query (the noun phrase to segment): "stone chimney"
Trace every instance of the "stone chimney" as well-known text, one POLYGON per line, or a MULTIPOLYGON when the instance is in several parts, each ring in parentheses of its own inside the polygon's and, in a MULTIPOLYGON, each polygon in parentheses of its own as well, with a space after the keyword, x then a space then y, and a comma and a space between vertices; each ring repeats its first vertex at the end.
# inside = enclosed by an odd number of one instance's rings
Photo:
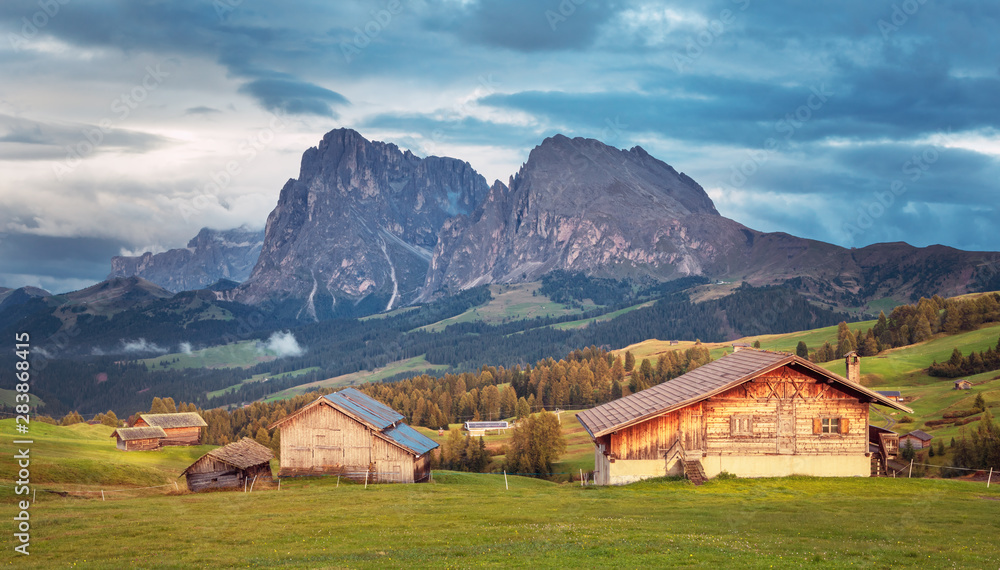
POLYGON ((850 381, 859 384, 861 383, 860 364, 860 357, 853 351, 845 355, 846 373, 846 378, 850 381))

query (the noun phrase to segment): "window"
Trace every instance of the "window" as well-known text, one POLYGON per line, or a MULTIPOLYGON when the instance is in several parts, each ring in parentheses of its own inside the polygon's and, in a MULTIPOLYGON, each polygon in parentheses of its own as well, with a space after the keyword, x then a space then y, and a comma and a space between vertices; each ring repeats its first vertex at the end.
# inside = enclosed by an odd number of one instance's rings
POLYGON ((730 422, 731 432, 731 436, 753 436, 753 416, 749 415, 733 415, 730 422))
POLYGON ((840 428, 840 418, 822 418, 822 433, 826 434, 837 433, 837 434, 841 433, 840 428))
POLYGON ((818 435, 821 434, 847 434, 849 430, 849 421, 847 418, 833 417, 823 417, 821 418, 814 418, 813 423, 813 433, 818 435))

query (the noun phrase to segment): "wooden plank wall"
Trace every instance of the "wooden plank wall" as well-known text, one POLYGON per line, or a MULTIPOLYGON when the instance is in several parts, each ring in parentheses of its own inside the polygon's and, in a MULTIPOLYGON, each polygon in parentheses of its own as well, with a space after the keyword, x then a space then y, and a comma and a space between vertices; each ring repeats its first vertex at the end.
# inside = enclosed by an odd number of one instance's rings
POLYGON ((160 445, 160 439, 156 438, 133 440, 122 440, 116 437, 118 450, 129 451, 154 450, 159 449, 160 445))
POLYGON ((201 427, 193 426, 195 427, 171 428, 165 428, 164 431, 168 436, 162 440, 162 445, 175 445, 179 446, 192 445, 200 445, 201 441, 201 427))
POLYGON ((679 415, 676 411, 667 414, 619 431, 611 436, 609 450, 615 459, 658 459, 662 458, 666 448, 670 446, 679 433, 679 415))

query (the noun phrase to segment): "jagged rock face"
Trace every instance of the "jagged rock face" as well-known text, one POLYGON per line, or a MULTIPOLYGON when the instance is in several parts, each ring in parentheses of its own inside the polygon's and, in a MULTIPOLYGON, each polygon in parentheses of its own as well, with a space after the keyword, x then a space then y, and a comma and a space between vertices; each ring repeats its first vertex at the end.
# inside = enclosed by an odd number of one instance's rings
POLYGON ((258 258, 264 239, 264 231, 242 227, 229 230, 221 231, 204 228, 188 244, 186 248, 169 250, 158 254, 147 252, 140 256, 117 256, 112 258, 112 270, 107 279, 138 276, 173 292, 205 288, 223 278, 241 282, 247 279, 258 258))
POLYGON ((733 259, 744 257, 758 233, 719 215, 708 195, 695 181, 637 147, 627 151, 610 147, 598 141, 557 135, 537 146, 508 187, 497 181, 482 207, 471 216, 454 220, 444 226, 425 288, 425 296, 485 283, 531 281, 556 268, 621 278, 626 276, 668 279, 687 275, 717 273, 733 259))
POLYGON ((482 201, 488 190, 487 182, 466 162, 450 158, 430 157, 422 159, 391 144, 369 141, 353 130, 341 129, 328 133, 318 145, 303 154, 299 179, 286 182, 276 207, 268 217, 265 242, 258 262, 247 282, 235 292, 234 299, 248 303, 277 302, 300 318, 321 319, 331 316, 383 310, 412 302, 423 283, 438 233, 445 221, 455 216, 472 212, 482 201))

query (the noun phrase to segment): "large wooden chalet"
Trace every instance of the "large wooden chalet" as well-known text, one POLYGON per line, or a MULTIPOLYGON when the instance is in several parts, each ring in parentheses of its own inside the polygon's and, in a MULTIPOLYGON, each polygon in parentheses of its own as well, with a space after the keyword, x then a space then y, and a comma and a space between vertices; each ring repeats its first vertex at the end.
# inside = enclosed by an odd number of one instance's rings
POLYGON ((412 483, 428 480, 430 472, 430 452, 439 445, 402 422, 405 416, 352 388, 348 388, 339 392, 321 397, 294 413, 272 424, 270 428, 279 428, 281 447, 279 476, 336 474, 359 480, 412 483))
POLYGON ((898 448, 898 435, 880 428, 869 429, 869 405, 873 403, 909 413, 913 410, 860 385, 860 359, 852 352, 847 358, 849 380, 795 355, 744 348, 672 380, 580 413, 577 417, 595 443, 595 481, 599 484, 623 484, 651 477, 684 474, 697 482, 725 472, 742 477, 786 476, 795 474, 818 476, 865 476, 884 471, 885 462, 894 458, 898 448))
POLYGON ((138 419, 134 422, 133 428, 146 426, 162 428, 166 435, 161 441, 161 446, 176 445, 180 446, 201 444, 201 428, 207 427, 207 424, 199 414, 194 412, 186 412, 182 413, 166 413, 158 414, 148 413, 140 414, 138 419))

